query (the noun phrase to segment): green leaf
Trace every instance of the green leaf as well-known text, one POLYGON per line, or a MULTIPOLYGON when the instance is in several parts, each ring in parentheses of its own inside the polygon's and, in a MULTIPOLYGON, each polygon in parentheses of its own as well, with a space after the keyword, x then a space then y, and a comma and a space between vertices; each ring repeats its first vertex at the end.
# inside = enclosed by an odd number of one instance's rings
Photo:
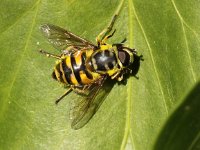
MULTIPOLYGON (((77 0, 58 1, 50 0, 36 0, 28 1, 22 0, 14 1, 12 0, 8 1, 2 0, 0 4, 1 11, 0 16, 0 93, 0 149, 84 149, 88 150, 93 149, 101 149, 106 150, 115 149, 134 149, 139 150, 159 148, 159 145, 174 147, 187 137, 187 145, 191 145, 199 140, 199 123, 195 124, 195 134, 191 129, 184 133, 183 130, 188 124, 184 125, 178 131, 176 127, 188 122, 198 121, 197 116, 200 110, 196 109, 200 102, 197 101, 198 96, 198 92, 194 92, 191 96, 187 97, 200 78, 199 72, 200 64, 200 14, 199 16, 200 3, 194 0, 188 1, 185 0, 181 1, 176 0, 164 1, 155 0, 151 1, 146 0, 110 1, 105 0, 101 1, 77 0), (54 66, 55 60, 46 58, 37 52, 41 48, 53 53, 59 53, 47 41, 41 34, 39 30, 40 25, 46 23, 54 24, 67 29, 70 31, 95 43, 95 37, 107 26, 117 9, 121 10, 114 28, 117 30, 114 36, 109 42, 114 43, 121 42, 126 36, 127 40, 126 45, 132 48, 136 48, 144 56, 144 60, 141 64, 138 75, 139 81, 133 77, 129 78, 126 85, 116 84, 95 115, 86 126, 78 130, 71 129, 69 118, 70 100, 77 97, 76 94, 71 94, 64 99, 57 107, 54 103, 56 98, 63 94, 65 89, 56 82, 51 79, 51 73, 54 66), (179 109, 183 108, 187 105, 194 106, 194 110, 188 115, 181 116, 179 109), (165 135, 169 128, 174 133, 170 138, 165 135), (174 115, 182 118, 170 120, 174 115), (179 132, 183 136, 175 136, 179 132), (169 141, 164 144, 165 140, 169 141), (181 140, 174 140, 178 138, 181 140)), ((185 149, 181 146, 176 149, 185 149)), ((192 149, 197 147, 189 146, 192 149)))
POLYGON ((199 110, 200 106, 200 101, 199 103, 200 97, 200 84, 199 82, 196 86, 186 98, 179 108, 177 109, 169 119, 169 121, 167 122, 165 127, 161 133, 156 144, 157 144, 155 148, 157 150, 164 149, 168 150, 168 149, 172 150, 187 149, 199 149, 200 147, 199 137, 200 135, 200 118, 199 120, 200 112, 199 110))

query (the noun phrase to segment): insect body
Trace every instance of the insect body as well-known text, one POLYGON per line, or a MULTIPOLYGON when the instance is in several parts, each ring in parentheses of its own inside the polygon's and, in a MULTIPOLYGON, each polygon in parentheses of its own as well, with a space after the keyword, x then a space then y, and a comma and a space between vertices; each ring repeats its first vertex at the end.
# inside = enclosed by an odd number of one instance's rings
POLYGON ((75 103, 71 110, 72 128, 78 129, 85 125, 91 118, 95 113, 103 100, 103 96, 98 98, 97 94, 102 90, 102 87, 107 78, 115 79, 119 81, 123 79, 123 74, 131 74, 134 70, 133 64, 134 64, 136 58, 141 59, 142 56, 138 56, 136 50, 129 48, 124 46, 123 42, 115 44, 110 44, 106 43, 107 39, 114 35, 115 31, 110 34, 113 25, 116 18, 116 15, 107 29, 100 33, 96 39, 97 45, 94 44, 68 31, 56 26, 47 24, 41 26, 41 30, 43 33, 54 46, 62 51, 61 55, 54 55, 42 50, 39 52, 46 54, 48 56, 53 57, 58 59, 54 68, 52 75, 53 78, 61 83, 63 83, 68 89, 61 97, 56 100, 56 104, 57 103, 72 91, 74 91, 82 95, 84 98, 75 103))
POLYGON ((89 54, 88 55, 87 50, 80 50, 82 51, 78 51, 70 53, 61 57, 61 58, 57 63, 52 74, 52 77, 60 82, 61 82, 67 85, 73 85, 74 87, 79 86, 90 84, 94 81, 98 79, 100 76, 98 73, 92 72, 90 63, 88 61, 88 56, 90 59, 91 55, 92 54, 89 54))

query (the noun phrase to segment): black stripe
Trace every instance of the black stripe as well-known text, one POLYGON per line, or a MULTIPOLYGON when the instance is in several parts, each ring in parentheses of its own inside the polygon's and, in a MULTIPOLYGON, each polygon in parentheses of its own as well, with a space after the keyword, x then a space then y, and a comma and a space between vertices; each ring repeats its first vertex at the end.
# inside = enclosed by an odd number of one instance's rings
POLYGON ((76 61, 75 57, 71 56, 71 62, 74 74, 78 83, 81 85, 83 84, 80 74, 80 71, 84 72, 86 75, 88 79, 93 79, 93 77, 87 70, 85 64, 86 57, 86 53, 82 53, 81 58, 81 65, 77 65, 76 62, 76 61))
POLYGON ((114 67, 113 63, 111 62, 110 63, 109 61, 108 66, 111 71, 114 67))
POLYGON ((62 77, 62 73, 60 69, 60 64, 57 64, 56 66, 56 70, 57 70, 60 76, 60 82, 63 82, 64 84, 64 81, 62 77))
POLYGON ((62 62, 62 69, 63 69, 66 80, 68 83, 68 84, 72 84, 70 77, 71 73, 72 75, 72 70, 68 67, 67 67, 66 63, 66 59, 63 59, 62 62))
POLYGON ((97 63, 97 68, 98 66, 97 71, 107 71, 107 70, 103 64, 99 63, 97 63))
POLYGON ((105 56, 110 57, 112 57, 110 55, 110 51, 106 50, 105 49, 104 54, 105 56))
POLYGON ((82 58, 81 68, 82 70, 86 75, 88 79, 93 79, 93 77, 87 70, 85 64, 86 57, 86 53, 82 53, 81 59, 82 58))
POLYGON ((55 72, 56 71, 53 71, 52 76, 53 79, 57 80, 57 78, 55 72))
POLYGON ((108 58, 106 56, 102 56, 103 52, 99 51, 101 52, 97 52, 93 57, 96 61, 97 69, 97 71, 106 71, 106 69, 104 65, 105 64, 105 60, 102 61, 102 58, 108 58))
POLYGON ((81 79, 79 72, 81 70, 80 67, 82 66, 79 66, 76 64, 75 57, 71 55, 71 63, 74 74, 78 83, 81 84, 82 84, 81 79))

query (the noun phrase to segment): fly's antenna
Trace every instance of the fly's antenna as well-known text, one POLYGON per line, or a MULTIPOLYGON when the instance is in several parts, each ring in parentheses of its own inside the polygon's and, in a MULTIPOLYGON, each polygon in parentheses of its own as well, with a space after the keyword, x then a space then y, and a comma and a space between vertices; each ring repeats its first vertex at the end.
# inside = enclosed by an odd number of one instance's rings
POLYGON ((41 49, 38 51, 42 54, 46 55, 48 57, 56 58, 57 59, 61 59, 61 56, 60 56, 53 54, 52 54, 41 49))

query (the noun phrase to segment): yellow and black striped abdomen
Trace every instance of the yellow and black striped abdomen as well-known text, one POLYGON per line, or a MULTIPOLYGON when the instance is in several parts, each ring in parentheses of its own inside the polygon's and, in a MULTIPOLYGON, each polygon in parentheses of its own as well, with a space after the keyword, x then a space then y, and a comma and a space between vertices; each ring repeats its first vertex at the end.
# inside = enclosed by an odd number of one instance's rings
POLYGON ((87 62, 86 51, 78 51, 74 53, 70 53, 69 55, 66 55, 59 61, 57 63, 52 74, 52 77, 60 82, 61 82, 68 85, 84 85, 89 84, 93 82, 98 78, 100 77, 100 75, 96 73, 90 71, 89 68, 87 68, 88 65, 86 64, 87 62))

